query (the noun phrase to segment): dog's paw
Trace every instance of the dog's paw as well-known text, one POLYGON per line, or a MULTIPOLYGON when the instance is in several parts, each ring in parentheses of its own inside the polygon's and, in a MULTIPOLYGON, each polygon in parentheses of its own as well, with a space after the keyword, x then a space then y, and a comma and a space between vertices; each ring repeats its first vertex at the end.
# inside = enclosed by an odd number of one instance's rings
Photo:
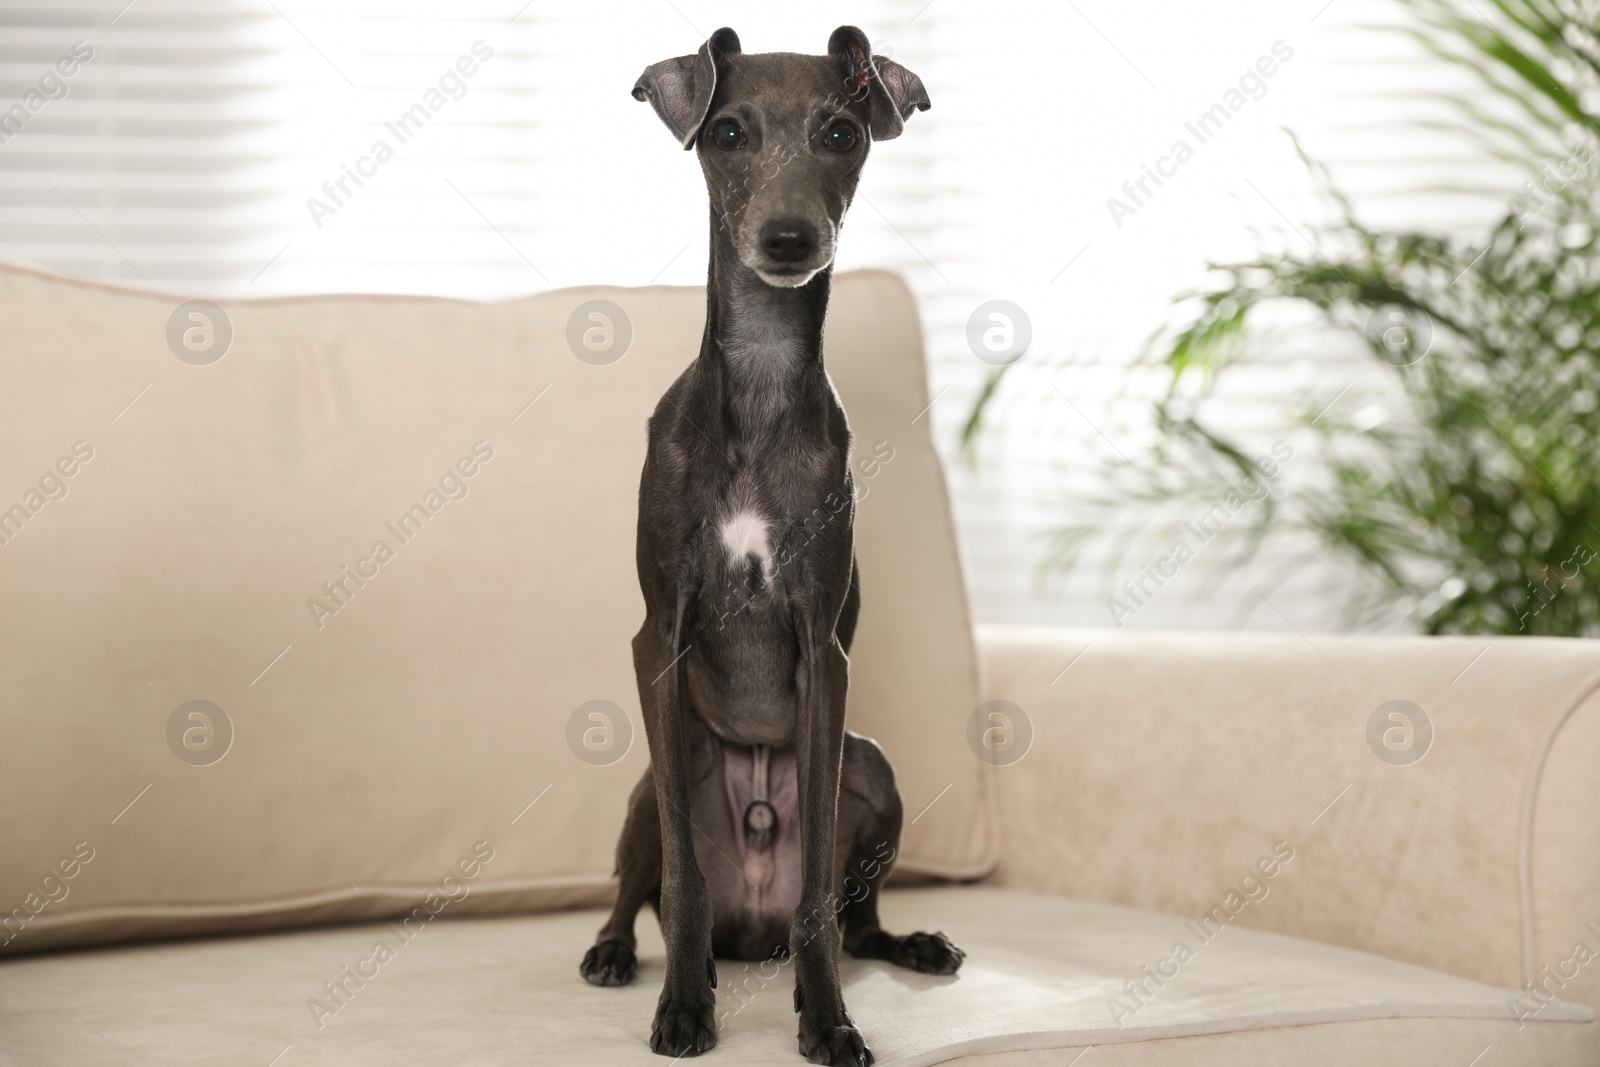
POLYGON ((621 941, 608 940, 599 942, 587 951, 580 965, 580 972, 584 979, 597 986, 612 987, 627 985, 636 976, 637 962, 634 950, 621 941))
POLYGON ((801 1015, 798 1039, 799 1052, 811 1063, 832 1065, 836 1067, 870 1067, 876 1058, 847 1014, 841 1014, 836 1022, 812 1020, 804 1010, 801 1015))
POLYGON ((652 1024, 650 1043, 652 1051, 660 1055, 676 1058, 701 1054, 715 1047, 717 1040, 715 1017, 715 1000, 708 992, 704 1003, 692 1005, 670 1004, 664 1001, 658 1008, 652 1024))
POLYGON ((959 968, 966 954, 942 932, 915 932, 902 938, 894 950, 893 963, 925 974, 942 975, 954 974, 959 968))

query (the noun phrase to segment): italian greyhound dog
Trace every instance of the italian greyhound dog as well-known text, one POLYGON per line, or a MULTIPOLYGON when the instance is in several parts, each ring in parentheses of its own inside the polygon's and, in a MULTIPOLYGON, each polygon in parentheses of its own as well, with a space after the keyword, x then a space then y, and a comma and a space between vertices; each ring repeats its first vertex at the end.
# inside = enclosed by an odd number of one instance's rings
POLYGON ((617 854, 619 897, 579 970, 593 985, 622 986, 636 975, 634 917, 647 901, 657 910, 666 947, 666 973, 649 1040, 654 1052, 674 1058, 709 1051, 717 1041, 715 957, 794 962, 800 1053, 813 1063, 864 1066, 874 1061, 845 1006, 839 979, 839 946, 853 954, 933 974, 954 974, 965 956, 943 933, 889 934, 879 924, 877 892, 893 866, 904 814, 891 767, 878 744, 844 729, 848 659, 861 599, 853 545, 854 490, 847 418, 823 365, 822 341, 837 235, 872 142, 898 137, 909 114, 930 105, 919 78, 897 63, 873 55, 863 31, 846 25, 831 35, 827 55, 743 54, 735 32, 721 28, 694 54, 650 65, 634 87, 686 149, 695 148, 711 199, 711 243, 706 324, 698 358, 664 393, 650 420, 640 495, 636 561, 647 616, 632 645, 651 766, 632 794, 617 854))

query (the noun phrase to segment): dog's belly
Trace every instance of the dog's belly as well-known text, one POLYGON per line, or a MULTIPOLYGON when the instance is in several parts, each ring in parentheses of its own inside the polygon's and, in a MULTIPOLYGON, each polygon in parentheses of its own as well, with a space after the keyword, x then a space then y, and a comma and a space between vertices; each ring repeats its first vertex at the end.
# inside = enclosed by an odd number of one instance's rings
POLYGON ((797 719, 796 693, 792 685, 765 684, 754 678, 741 678, 734 681, 718 677, 701 662, 697 664, 691 650, 686 667, 689 702, 695 716, 707 725, 719 738, 734 744, 751 745, 759 744, 778 747, 793 745, 797 719))
POLYGON ((713 953, 721 958, 768 961, 785 952, 790 940, 790 924, 800 901, 801 884, 795 749, 735 745, 702 736, 698 759, 711 758, 710 772, 696 781, 690 803, 698 832, 693 836, 697 862, 705 877, 712 904, 713 953))
POLYGON ((691 710, 722 740, 743 745, 787 746, 794 743, 798 706, 796 683, 799 650, 781 582, 765 582, 753 593, 734 576, 719 576, 723 580, 709 582, 697 603, 688 627, 685 672, 691 710))

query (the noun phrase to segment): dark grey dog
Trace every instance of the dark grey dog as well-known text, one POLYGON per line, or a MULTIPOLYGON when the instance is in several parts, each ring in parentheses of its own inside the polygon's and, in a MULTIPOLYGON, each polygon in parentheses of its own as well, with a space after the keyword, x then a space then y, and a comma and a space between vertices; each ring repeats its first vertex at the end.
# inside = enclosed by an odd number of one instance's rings
POLYGON ((640 499, 636 563, 648 614, 632 645, 652 766, 633 793, 617 854, 620 889, 614 911, 580 966, 584 978, 597 985, 623 985, 636 975, 634 917, 647 900, 658 910, 666 948, 666 978, 652 1026, 651 1049, 672 1057, 704 1052, 716 1044, 715 954, 745 960, 794 959, 800 1052, 814 1063, 863 1065, 873 1060, 844 1005, 838 971, 839 944, 852 953, 935 974, 953 974, 965 955, 941 933, 893 936, 879 926, 876 892, 893 867, 903 812, 890 765, 875 742, 844 730, 848 651, 861 603, 853 549, 854 493, 846 416, 823 366, 822 337, 837 235, 872 141, 894 139, 913 110, 930 106, 918 77, 872 52, 863 32, 847 25, 830 36, 828 55, 743 54, 733 30, 719 29, 696 54, 654 64, 638 79, 633 96, 648 101, 685 148, 695 148, 712 198, 707 323, 698 359, 667 389, 650 420, 640 499))

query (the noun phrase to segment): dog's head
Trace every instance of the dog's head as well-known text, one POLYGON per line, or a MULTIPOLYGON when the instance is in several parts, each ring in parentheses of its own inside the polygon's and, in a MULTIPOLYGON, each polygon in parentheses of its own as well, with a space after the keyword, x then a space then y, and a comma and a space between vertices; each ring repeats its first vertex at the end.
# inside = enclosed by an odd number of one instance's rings
POLYGON ((920 79, 900 64, 873 54, 863 31, 847 25, 833 32, 825 57, 785 53, 743 55, 737 35, 727 27, 714 32, 697 53, 648 66, 633 88, 634 98, 648 100, 684 149, 695 148, 708 184, 714 212, 742 263, 771 286, 801 286, 833 261, 838 231, 853 195, 871 142, 897 138, 911 112, 931 106, 920 79))

